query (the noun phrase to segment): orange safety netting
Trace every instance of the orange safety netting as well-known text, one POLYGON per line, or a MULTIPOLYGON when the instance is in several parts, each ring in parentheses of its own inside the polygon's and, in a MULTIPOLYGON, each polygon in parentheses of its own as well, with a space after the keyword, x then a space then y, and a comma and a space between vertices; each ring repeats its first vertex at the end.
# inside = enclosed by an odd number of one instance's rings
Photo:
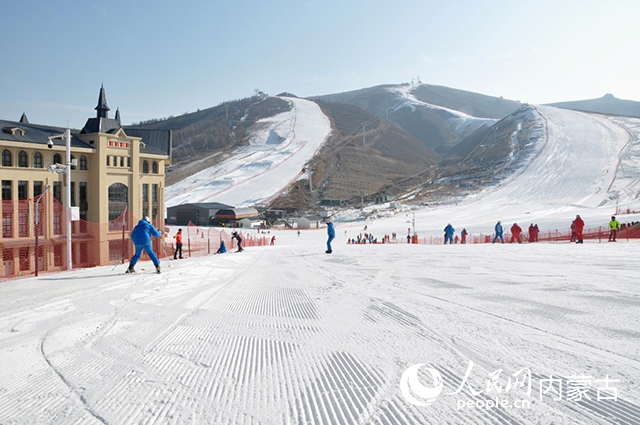
MULTIPOLYGON (((389 243, 394 244, 401 243, 433 245, 443 245, 445 240, 444 236, 439 236, 421 237, 415 236, 403 237, 398 235, 395 240, 391 238, 378 237, 377 243, 382 244, 389 243)), ((553 231, 543 231, 539 232, 536 242, 574 242, 571 231, 563 231, 555 230, 553 231)), ((600 242, 608 242, 611 235, 608 227, 599 227, 597 228, 585 227, 583 234, 583 240, 597 240, 600 242)), ((616 241, 620 242, 622 241, 627 242, 634 239, 640 239, 640 223, 633 226, 624 225, 616 234, 616 241)), ((486 234, 469 234, 465 238, 465 244, 481 244, 492 243, 496 234, 484 235, 486 234)), ((517 243, 517 239, 513 238, 511 233, 504 233, 503 236, 505 243, 517 243)), ((532 242, 531 238, 527 231, 521 234, 521 242, 532 242)), ((459 244, 463 243, 460 236, 455 236, 454 243, 459 244)))
MULTIPOLYGON (((67 270, 67 220, 70 214, 51 192, 47 192, 31 199, 16 201, 2 201, 2 234, 0 240, 3 260, 0 267, 0 280, 15 277, 57 271, 67 270)), ((71 228, 71 268, 92 267, 102 265, 127 263, 135 251, 129 235, 139 220, 125 207, 118 217, 105 223, 94 223, 79 217, 72 217, 71 228)), ((217 251, 221 241, 225 241, 227 248, 232 250, 235 246, 230 234, 222 230, 212 228, 202 229, 189 225, 185 234, 183 251, 185 255, 193 256, 213 254, 217 251)), ((159 259, 166 259, 173 256, 176 241, 168 236, 168 229, 155 219, 152 224, 161 230, 162 238, 152 238, 153 248, 159 259)), ((243 246, 267 246, 267 238, 243 234, 243 246)), ((148 260, 148 256, 144 253, 141 260, 148 260)), ((86 212, 81 212, 81 216, 85 216, 86 212)))

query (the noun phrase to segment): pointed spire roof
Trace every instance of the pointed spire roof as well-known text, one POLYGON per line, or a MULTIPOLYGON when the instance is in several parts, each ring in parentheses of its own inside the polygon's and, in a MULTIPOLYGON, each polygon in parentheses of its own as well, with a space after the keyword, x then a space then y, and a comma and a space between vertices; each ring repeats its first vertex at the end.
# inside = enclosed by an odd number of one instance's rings
POLYGON ((29 121, 26 115, 27 114, 23 112, 23 113, 20 119, 20 123, 29 123, 29 121))
POLYGON ((105 85, 102 85, 100 91, 98 102, 98 104, 95 109, 97 111, 97 117, 100 118, 108 118, 108 112, 110 109, 107 104, 105 91, 104 86, 105 85))
POLYGON ((118 124, 122 125, 121 120, 119 108, 117 108, 116 111, 115 115, 115 119, 118 123, 118 124))

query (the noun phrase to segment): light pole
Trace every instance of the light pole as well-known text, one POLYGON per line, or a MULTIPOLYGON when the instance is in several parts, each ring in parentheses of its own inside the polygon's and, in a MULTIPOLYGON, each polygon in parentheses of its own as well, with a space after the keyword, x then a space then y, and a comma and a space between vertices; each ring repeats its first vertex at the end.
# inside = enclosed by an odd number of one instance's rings
POLYGON ((68 127, 63 134, 49 136, 48 148, 53 148, 53 139, 63 139, 66 143, 66 165, 54 164, 49 167, 49 171, 60 174, 65 173, 66 177, 65 194, 65 198, 64 207, 66 211, 66 248, 67 270, 72 270, 72 265, 71 232, 71 223, 72 219, 71 214, 71 152, 71 132, 68 127))

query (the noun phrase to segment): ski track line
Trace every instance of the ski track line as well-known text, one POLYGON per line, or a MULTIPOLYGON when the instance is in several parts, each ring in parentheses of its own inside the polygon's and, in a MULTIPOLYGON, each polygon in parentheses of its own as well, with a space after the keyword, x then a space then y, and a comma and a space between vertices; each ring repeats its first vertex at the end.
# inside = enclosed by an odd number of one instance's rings
POLYGON ((49 367, 58 377, 63 384, 67 387, 68 391, 74 395, 77 402, 79 402, 81 407, 95 419, 103 424, 108 425, 108 423, 105 419, 95 412, 91 406, 87 402, 84 396, 79 392, 72 386, 58 369, 52 364, 50 360, 45 353, 44 344, 49 332, 46 332, 40 342, 40 352, 43 358, 49 367))
POLYGON ((623 129, 628 134, 629 138, 628 142, 624 146, 620 151, 618 160, 614 174, 613 178, 607 190, 608 193, 613 186, 617 178, 620 167, 623 160, 623 156, 625 151, 632 143, 634 139, 634 135, 632 133, 628 128, 624 126, 619 124, 612 119, 607 118, 611 123, 623 129))
POLYGON ((626 362, 636 363, 636 367, 640 367, 640 361, 617 353, 590 345, 586 343, 573 340, 536 327, 531 325, 527 324, 502 316, 462 304, 439 297, 404 287, 398 284, 399 285, 393 285, 406 291, 411 292, 459 307, 499 319, 524 327, 573 343, 579 345, 586 347, 592 350, 604 352, 615 357, 618 357, 622 359, 626 362))

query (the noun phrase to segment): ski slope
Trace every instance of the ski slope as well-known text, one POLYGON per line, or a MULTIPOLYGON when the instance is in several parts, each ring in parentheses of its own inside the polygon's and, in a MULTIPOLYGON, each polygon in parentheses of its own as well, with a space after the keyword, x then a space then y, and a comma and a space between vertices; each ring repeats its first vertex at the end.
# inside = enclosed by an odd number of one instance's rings
POLYGON ((292 97, 281 97, 292 104, 292 110, 259 121, 254 127, 249 146, 238 149, 232 157, 218 165, 200 172, 166 188, 166 203, 168 207, 184 203, 207 202, 220 202, 239 207, 265 202, 277 194, 299 175, 304 165, 322 145, 331 132, 330 122, 317 104, 311 101, 292 97))
POLYGON ((163 262, 163 274, 157 277, 150 262, 139 263, 137 276, 119 275, 127 265, 80 270, 5 282, 0 287, 0 424, 423 424, 427 423, 504 424, 518 423, 595 424, 639 422, 640 335, 637 328, 640 311, 640 289, 634 262, 619 259, 640 256, 640 244, 571 244, 431 246, 402 245, 346 246, 339 227, 333 256, 323 255, 324 231, 277 232, 277 246, 247 249, 243 254, 230 254, 163 262), (502 368, 505 377, 525 367, 538 376, 590 375, 594 379, 615 378, 619 402, 553 400, 549 396, 538 402, 538 380, 533 380, 533 394, 528 398, 520 388, 498 397, 512 401, 519 398, 534 400, 529 409, 458 409, 457 400, 476 400, 467 390, 453 396, 471 360, 475 363, 470 382, 477 390, 483 387, 488 374, 502 368), (431 406, 416 407, 403 398, 399 384, 405 369, 422 362, 442 372, 445 390, 431 406))
MULTIPOLYGON (((543 230, 567 229, 577 213, 586 219, 588 226, 606 226, 611 215, 615 213, 617 202, 640 211, 640 200, 637 195, 639 170, 637 135, 634 143, 630 143, 632 134, 612 119, 607 117, 545 106, 536 107, 547 130, 544 137, 540 137, 529 160, 497 186, 491 187, 458 202, 440 206, 433 210, 416 212, 416 230, 419 235, 440 235, 447 223, 452 223, 459 231, 466 228, 469 232, 491 234, 495 223, 500 219, 507 228, 515 222, 528 227, 530 223, 538 223, 543 230)), ((405 234, 408 226, 406 213, 392 218, 376 221, 372 230, 375 234, 397 232, 405 234)))
POLYGON ((409 84, 389 89, 393 92, 399 94, 405 101, 398 104, 395 109, 397 110, 408 105, 412 110, 418 107, 423 107, 437 111, 442 114, 452 129, 461 134, 466 135, 471 133, 484 125, 491 125, 498 121, 498 119, 480 118, 469 115, 460 111, 424 102, 417 99, 411 92, 414 88, 409 84))

